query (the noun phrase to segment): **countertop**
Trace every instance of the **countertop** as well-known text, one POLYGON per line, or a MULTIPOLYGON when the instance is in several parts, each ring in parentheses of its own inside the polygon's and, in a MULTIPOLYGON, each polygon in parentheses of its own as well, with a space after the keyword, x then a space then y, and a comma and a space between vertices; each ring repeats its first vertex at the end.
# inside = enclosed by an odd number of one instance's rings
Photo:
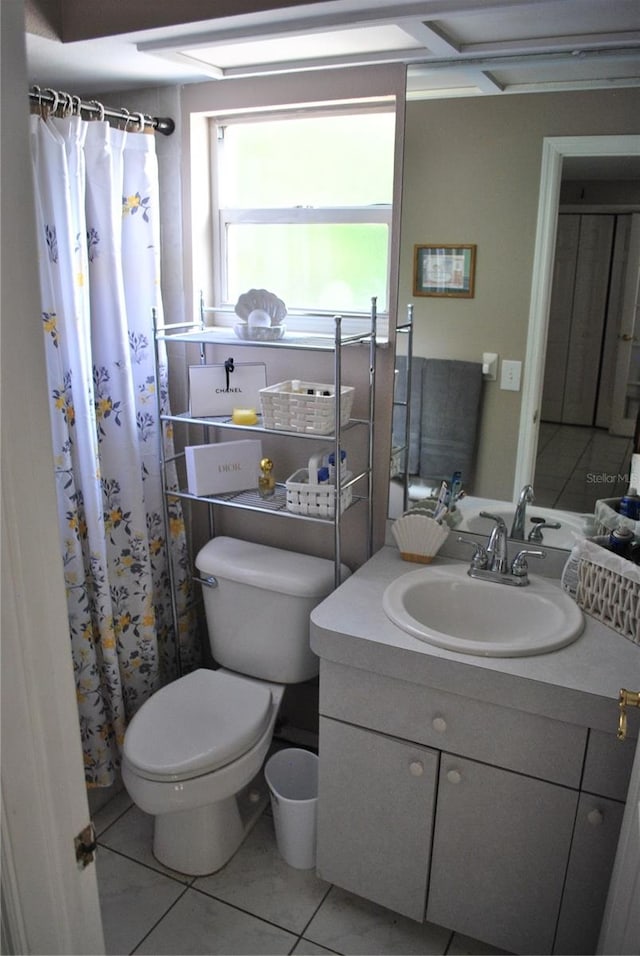
MULTIPOLYGON (((392 579, 422 567, 403 560, 395 547, 386 545, 314 609, 311 615, 311 647, 320 658, 382 675, 612 733, 617 730, 619 690, 640 690, 640 646, 585 614, 585 630, 574 643, 551 653, 519 658, 488 658, 450 652, 412 637, 391 622, 382 609, 382 594, 392 579)), ((637 737, 640 724, 640 710, 628 711, 630 737, 637 737)), ((459 562, 447 557, 437 557, 432 566, 459 562)))

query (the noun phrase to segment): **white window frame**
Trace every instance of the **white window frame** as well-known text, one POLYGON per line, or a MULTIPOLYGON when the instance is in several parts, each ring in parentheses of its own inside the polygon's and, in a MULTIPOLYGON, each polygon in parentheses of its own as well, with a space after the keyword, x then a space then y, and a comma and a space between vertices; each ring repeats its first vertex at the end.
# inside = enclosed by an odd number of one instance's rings
MULTIPOLYGON (((227 257, 227 226, 235 224, 281 224, 285 225, 308 224, 334 225, 339 224, 382 224, 387 226, 387 302, 380 311, 381 316, 387 317, 391 293, 389 285, 393 207, 391 203, 351 206, 241 208, 221 206, 218 202, 216 166, 216 156, 220 141, 218 133, 221 126, 228 127, 233 122, 254 122, 258 120, 288 119, 293 121, 301 116, 322 116, 368 112, 392 111, 387 103, 338 109, 329 107, 265 115, 248 113, 241 118, 211 118, 211 183, 213 243, 213 284, 216 311, 234 313, 228 286, 227 257)), ((300 330, 309 324, 304 317, 311 317, 310 321, 336 313, 319 310, 305 311, 295 308, 288 311, 288 323, 293 329, 298 323, 295 317, 300 320, 300 330)), ((369 313, 357 312, 348 315, 368 317, 369 313)))
MULTIPOLYGON (((316 109, 390 106, 395 112, 396 123, 393 194, 388 283, 389 297, 389 314, 378 312, 378 343, 382 343, 388 335, 393 342, 398 303, 399 262, 402 176, 406 90, 406 68, 401 64, 377 64, 333 70, 314 70, 296 75, 294 83, 288 74, 261 77, 259 84, 252 78, 239 78, 231 81, 184 85, 181 92, 183 144, 185 161, 185 173, 182 178, 182 197, 184 268, 184 283, 180 290, 193 321, 198 322, 201 290, 206 304, 219 300, 219 290, 211 286, 211 258, 213 254, 211 151, 211 119, 221 121, 247 114, 268 114, 316 109)), ((292 315, 287 327, 318 333, 326 325, 311 316, 299 318, 292 315)), ((233 313, 211 313, 208 319, 218 325, 233 326, 233 313)), ((351 331, 351 322, 344 322, 342 330, 351 331)))

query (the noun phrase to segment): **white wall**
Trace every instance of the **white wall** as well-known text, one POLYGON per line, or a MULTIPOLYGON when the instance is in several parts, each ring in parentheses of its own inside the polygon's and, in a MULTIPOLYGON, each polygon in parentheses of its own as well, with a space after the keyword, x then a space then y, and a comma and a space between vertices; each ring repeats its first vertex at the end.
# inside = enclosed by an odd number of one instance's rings
POLYGON ((28 145, 28 105, 24 45, 22 0, 3 0, 0 5, 2 53, 1 147, 2 265, 1 313, 2 515, 2 846, 3 944, 20 953, 104 953, 94 865, 82 871, 76 866, 73 838, 89 822, 57 524, 40 305, 38 291, 32 191, 28 145))

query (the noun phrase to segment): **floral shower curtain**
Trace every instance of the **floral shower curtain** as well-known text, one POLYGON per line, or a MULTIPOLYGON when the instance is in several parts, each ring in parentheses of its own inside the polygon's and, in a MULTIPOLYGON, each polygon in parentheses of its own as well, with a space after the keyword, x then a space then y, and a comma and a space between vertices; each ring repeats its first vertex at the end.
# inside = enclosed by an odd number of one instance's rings
POLYGON ((189 611, 190 581, 184 529, 178 499, 172 499, 169 525, 180 625, 179 637, 174 634, 159 459, 159 441, 164 440, 157 414, 156 388, 167 410, 166 371, 161 360, 161 382, 155 381, 153 309, 161 321, 157 163, 154 136, 113 129, 106 121, 30 116, 42 309, 59 518, 72 649, 87 785, 107 786, 115 781, 126 725, 137 709, 157 688, 178 675, 178 654, 184 672, 199 664, 194 622, 189 611))

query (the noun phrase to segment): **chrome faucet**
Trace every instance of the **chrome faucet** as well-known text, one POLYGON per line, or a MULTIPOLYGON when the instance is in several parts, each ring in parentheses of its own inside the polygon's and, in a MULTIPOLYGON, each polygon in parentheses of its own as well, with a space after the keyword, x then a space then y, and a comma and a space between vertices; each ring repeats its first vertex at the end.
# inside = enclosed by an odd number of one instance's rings
POLYGON ((534 493, 532 485, 528 484, 523 487, 520 493, 511 529, 510 536, 513 539, 525 541, 525 536, 526 510, 527 503, 532 503, 534 500, 534 493))
POLYGON ((505 574, 508 570, 508 546, 507 527, 502 517, 485 512, 480 512, 480 517, 488 518, 496 522, 490 536, 486 549, 488 560, 488 570, 500 574, 505 574))
POLYGON ((479 516, 491 519, 495 523, 486 546, 461 537, 457 540, 463 543, 470 544, 474 547, 474 553, 467 573, 471 577, 514 586, 526 586, 529 582, 528 573, 527 556, 542 558, 546 557, 546 550, 520 550, 509 565, 507 526, 500 516, 481 511, 479 516))

